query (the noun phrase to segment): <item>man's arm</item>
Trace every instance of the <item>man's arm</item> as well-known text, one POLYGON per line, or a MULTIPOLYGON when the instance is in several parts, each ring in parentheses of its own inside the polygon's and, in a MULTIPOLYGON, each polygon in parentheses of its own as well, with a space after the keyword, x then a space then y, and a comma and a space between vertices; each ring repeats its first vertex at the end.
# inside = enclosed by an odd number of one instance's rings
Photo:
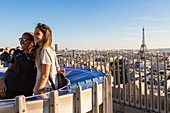
POLYGON ((12 68, 14 64, 10 63, 10 64, 8 68, 3 77, 1 80, 5 80, 8 74, 8 73, 12 68))
POLYGON ((5 73, 4 77, 0 80, 0 97, 4 97, 5 95, 6 90, 7 90, 5 82, 5 80, 7 76, 9 71, 12 69, 13 65, 14 64, 10 64, 10 65, 5 73))

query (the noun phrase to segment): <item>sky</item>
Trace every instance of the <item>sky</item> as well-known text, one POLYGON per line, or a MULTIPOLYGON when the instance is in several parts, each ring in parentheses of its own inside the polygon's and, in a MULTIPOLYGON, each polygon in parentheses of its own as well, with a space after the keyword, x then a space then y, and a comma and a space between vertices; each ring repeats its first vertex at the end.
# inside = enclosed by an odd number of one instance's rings
POLYGON ((170 6, 170 0, 0 0, 0 47, 15 47, 19 45, 18 37, 19 39, 25 31, 30 31, 34 32, 34 29, 37 23, 42 23, 46 24, 51 27, 53 34, 53 48, 54 44, 58 44, 59 50, 67 49, 70 50, 74 49, 85 50, 108 50, 117 49, 140 49, 142 42, 142 28, 145 27, 145 38, 146 44, 148 49, 161 48, 170 48, 170 6))

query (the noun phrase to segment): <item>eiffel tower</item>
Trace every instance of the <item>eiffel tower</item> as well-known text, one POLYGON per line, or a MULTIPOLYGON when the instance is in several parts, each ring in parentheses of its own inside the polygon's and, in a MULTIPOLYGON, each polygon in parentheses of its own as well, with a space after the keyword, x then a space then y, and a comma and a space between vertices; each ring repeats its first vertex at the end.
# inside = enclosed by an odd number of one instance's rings
POLYGON ((149 52, 146 45, 145 41, 144 32, 144 27, 142 30, 143 35, 142 36, 142 45, 141 45, 139 53, 142 55, 145 54, 149 54, 149 52))

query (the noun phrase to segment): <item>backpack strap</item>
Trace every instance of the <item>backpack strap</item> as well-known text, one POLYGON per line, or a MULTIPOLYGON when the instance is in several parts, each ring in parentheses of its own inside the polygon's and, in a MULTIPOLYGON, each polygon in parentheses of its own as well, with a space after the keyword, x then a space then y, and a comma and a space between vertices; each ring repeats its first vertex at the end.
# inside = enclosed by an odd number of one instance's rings
MULTIPOLYGON (((56 90, 55 84, 54 83, 50 75, 49 76, 49 80, 51 84, 51 87, 54 89, 52 90, 56 90)), ((47 53, 49 56, 52 64, 52 59, 49 53, 48 52, 47 50, 47 53)))

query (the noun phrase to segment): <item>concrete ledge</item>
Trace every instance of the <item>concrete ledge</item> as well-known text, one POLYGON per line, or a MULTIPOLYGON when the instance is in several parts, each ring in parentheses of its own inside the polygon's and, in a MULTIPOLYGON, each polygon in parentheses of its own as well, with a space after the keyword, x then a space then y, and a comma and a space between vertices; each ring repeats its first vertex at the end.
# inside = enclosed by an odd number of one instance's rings
POLYGON ((113 103, 113 110, 125 113, 148 113, 151 111, 145 111, 144 109, 134 108, 134 107, 121 104, 117 103, 113 103))

